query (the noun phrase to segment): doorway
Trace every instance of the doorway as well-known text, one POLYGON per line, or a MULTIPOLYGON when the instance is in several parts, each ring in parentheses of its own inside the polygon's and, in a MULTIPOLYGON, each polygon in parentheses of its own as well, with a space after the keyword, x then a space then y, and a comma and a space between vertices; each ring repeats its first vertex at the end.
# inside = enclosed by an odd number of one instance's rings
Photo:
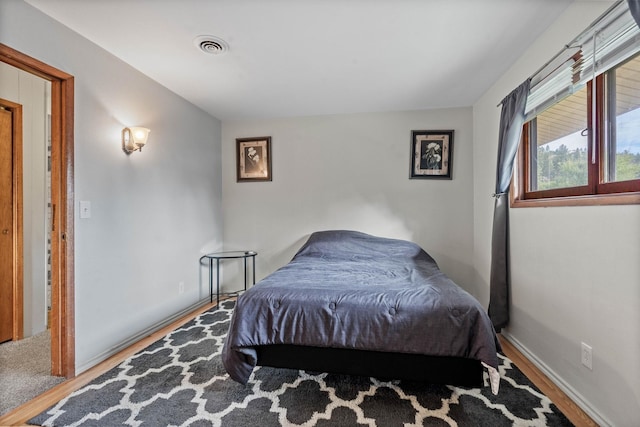
MULTIPOLYGON (((74 221, 73 178, 73 153, 74 81, 73 76, 17 51, 0 43, 0 61, 49 81, 51 86, 51 266, 51 375, 69 377, 75 376, 75 338, 73 262, 73 225, 74 221)), ((21 255, 14 246, 13 254, 21 255)))

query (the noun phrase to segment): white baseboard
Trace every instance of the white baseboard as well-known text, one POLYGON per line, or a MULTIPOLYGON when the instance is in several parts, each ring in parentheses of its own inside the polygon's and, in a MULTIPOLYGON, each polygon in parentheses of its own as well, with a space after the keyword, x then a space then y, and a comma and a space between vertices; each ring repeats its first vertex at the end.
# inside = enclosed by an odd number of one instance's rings
POLYGON ((507 340, 542 372, 580 408, 596 422, 599 426, 612 426, 611 422, 607 420, 593 408, 587 400, 563 379, 558 375, 514 337, 504 330, 500 334, 507 340))
POLYGON ((205 298, 156 324, 130 337, 124 341, 106 351, 99 354, 80 366, 76 366, 75 376, 93 367, 144 338, 169 325, 180 318, 210 303, 209 296, 205 298))

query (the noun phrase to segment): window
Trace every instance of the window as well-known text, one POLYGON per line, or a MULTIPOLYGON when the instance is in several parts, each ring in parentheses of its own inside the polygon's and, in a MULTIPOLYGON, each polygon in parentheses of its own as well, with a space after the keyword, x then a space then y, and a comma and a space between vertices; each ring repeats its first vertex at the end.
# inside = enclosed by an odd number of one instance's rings
POLYGON ((603 165, 604 167, 603 182, 611 182, 630 181, 640 179, 640 55, 609 72, 605 76, 605 149, 603 165))
POLYGON ((640 203, 640 29, 630 12, 627 1, 618 1, 573 40, 531 77, 529 94, 526 101, 525 122, 512 185, 512 206, 532 206, 640 203))
POLYGON ((593 204, 640 203, 640 53, 581 85, 574 85, 569 96, 565 93, 559 101, 555 99, 541 111, 537 111, 524 125, 515 181, 512 187, 515 192, 514 205, 533 206, 537 204, 525 202, 552 200, 554 205, 571 204, 593 204))
POLYGON ((541 191, 572 187, 580 187, 588 185, 588 136, 586 130, 588 126, 587 121, 587 86, 538 115, 525 126, 528 138, 528 159, 531 164, 528 191, 541 191))

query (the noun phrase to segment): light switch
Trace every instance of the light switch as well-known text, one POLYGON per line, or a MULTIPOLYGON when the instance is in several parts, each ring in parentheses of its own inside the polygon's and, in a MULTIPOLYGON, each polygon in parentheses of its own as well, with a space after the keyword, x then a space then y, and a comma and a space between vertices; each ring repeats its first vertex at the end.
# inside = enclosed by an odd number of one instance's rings
POLYGON ((82 219, 91 218, 91 202, 89 201, 80 201, 80 218, 82 219))

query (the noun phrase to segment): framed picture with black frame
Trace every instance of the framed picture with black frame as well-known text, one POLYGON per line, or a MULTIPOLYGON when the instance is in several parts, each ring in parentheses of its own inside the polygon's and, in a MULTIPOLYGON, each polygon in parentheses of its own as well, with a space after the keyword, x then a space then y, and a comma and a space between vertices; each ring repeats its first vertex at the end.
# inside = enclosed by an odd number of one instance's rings
POLYGON ((271 152, 271 136, 264 137, 242 138, 236 138, 237 174, 237 182, 266 181, 272 181, 271 152))
POLYGON ((452 179, 453 159, 453 148, 454 130, 413 130, 411 134, 411 160, 410 179, 452 179))

